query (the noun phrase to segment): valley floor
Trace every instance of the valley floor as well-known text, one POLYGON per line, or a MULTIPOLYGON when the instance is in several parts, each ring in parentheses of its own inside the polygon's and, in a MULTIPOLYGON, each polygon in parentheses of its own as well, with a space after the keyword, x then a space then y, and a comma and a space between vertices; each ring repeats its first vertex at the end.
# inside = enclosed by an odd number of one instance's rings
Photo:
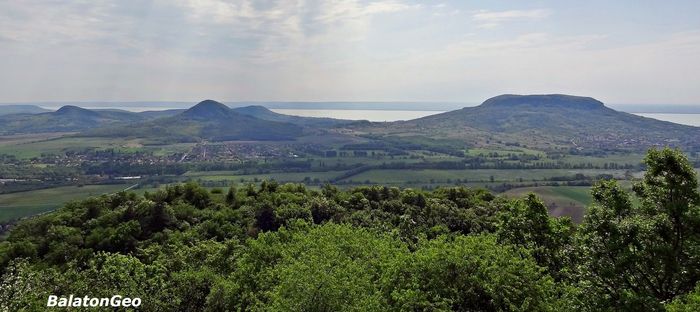
MULTIPOLYGON (((69 201, 122 190, 128 187, 137 192, 153 191, 168 184, 193 181, 209 189, 219 188, 224 189, 232 185, 258 184, 266 179, 285 183, 301 183, 311 188, 318 188, 328 183, 345 188, 367 185, 383 185, 426 190, 457 185, 488 189, 495 193, 511 196, 532 192, 542 196, 552 216, 568 216, 579 223, 591 201, 589 187, 600 179, 615 179, 630 185, 630 181, 641 177, 642 152, 620 152, 590 151, 586 154, 575 151, 547 152, 521 146, 499 146, 472 148, 446 147, 435 142, 418 140, 413 143, 375 141, 361 138, 350 142, 338 132, 320 143, 310 139, 294 142, 248 141, 183 143, 155 143, 140 139, 73 137, 58 133, 40 135, 1 137, 0 145, 0 224, 54 209, 69 201)), ((696 164, 700 162, 697 154, 690 153, 690 159, 696 164)))

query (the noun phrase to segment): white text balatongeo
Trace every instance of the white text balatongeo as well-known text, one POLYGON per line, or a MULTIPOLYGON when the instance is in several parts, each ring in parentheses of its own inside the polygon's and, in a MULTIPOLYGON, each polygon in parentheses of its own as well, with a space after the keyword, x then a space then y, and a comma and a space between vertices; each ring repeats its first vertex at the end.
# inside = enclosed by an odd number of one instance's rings
POLYGON ((87 296, 81 297, 77 297, 73 295, 69 295, 68 297, 60 297, 53 295, 49 295, 47 302, 47 307, 139 307, 141 304, 141 298, 127 298, 117 295, 107 298, 92 298, 87 296))

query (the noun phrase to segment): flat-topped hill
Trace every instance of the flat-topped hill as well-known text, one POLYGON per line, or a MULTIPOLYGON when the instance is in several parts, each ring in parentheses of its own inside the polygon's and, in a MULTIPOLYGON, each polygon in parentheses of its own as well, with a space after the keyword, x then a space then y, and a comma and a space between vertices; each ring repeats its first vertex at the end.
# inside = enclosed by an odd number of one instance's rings
POLYGON ((478 106, 465 108, 408 121, 382 125, 392 134, 425 136, 437 139, 452 139, 464 141, 470 145, 499 142, 516 143, 547 148, 588 146, 595 147, 617 147, 663 145, 695 146, 700 144, 700 128, 647 118, 614 110, 593 98, 557 94, 547 95, 509 95, 492 97, 478 106))
POLYGON ((522 95, 504 94, 488 99, 480 105, 484 107, 510 108, 517 109, 528 107, 529 108, 541 109, 556 108, 576 109, 589 110, 604 109, 605 107, 603 103, 591 97, 584 97, 559 94, 539 95, 522 95))

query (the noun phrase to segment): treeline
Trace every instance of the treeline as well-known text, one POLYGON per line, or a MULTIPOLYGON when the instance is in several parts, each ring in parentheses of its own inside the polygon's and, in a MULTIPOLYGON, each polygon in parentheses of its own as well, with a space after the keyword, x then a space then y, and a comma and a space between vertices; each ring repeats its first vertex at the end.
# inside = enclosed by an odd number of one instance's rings
POLYGON ((695 311, 700 305, 700 198, 695 172, 681 152, 666 149, 650 151, 645 160, 648 170, 631 195, 614 181, 599 182, 591 191, 595 200, 580 226, 566 218, 549 218, 545 205, 533 194, 520 199, 497 198, 488 191, 454 187, 437 189, 431 192, 378 186, 341 190, 330 185, 314 191, 301 185, 270 182, 210 192, 194 184, 176 185, 141 196, 125 192, 72 203, 55 212, 18 223, 0 245, 0 307, 8 311, 43 310, 48 296, 76 294, 97 297, 116 295, 143 298, 143 311, 604 311, 695 311))
POLYGON ((590 169, 621 170, 640 169, 640 166, 629 164, 620 164, 612 162, 602 164, 602 165, 589 162, 585 163, 571 163, 563 161, 527 161, 511 162, 503 160, 496 160, 479 157, 475 157, 473 158, 468 158, 463 161, 463 166, 468 169, 590 169))
POLYGON ((16 165, 14 164, 0 164, 0 179, 10 179, 33 180, 63 180, 76 178, 80 176, 80 171, 74 167, 50 166, 42 167, 29 164, 16 165))
POLYGON ((303 171, 310 171, 312 165, 310 161, 284 161, 266 162, 248 161, 239 163, 223 162, 172 163, 152 164, 142 164, 125 161, 107 161, 100 163, 84 163, 81 168, 86 174, 127 175, 180 175, 188 171, 240 171, 244 174, 261 172, 282 171, 288 172, 303 171))
POLYGON ((72 167, 50 166, 43 167, 22 163, 20 164, 0 164, 0 194, 24 191, 75 184, 85 180, 78 168, 72 167))

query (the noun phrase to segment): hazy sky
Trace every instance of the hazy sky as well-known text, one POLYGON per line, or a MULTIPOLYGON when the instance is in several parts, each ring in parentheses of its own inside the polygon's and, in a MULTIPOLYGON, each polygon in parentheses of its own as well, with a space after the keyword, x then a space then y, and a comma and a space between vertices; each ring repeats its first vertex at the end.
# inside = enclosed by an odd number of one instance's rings
POLYGON ((221 0, 85 1, 0 1, 0 102, 93 100, 116 101, 159 100, 197 101, 206 98, 228 101, 450 101, 474 103, 502 93, 563 93, 592 96, 608 103, 700 104, 700 1, 590 1, 483 1, 339 0, 225 1, 221 0))

